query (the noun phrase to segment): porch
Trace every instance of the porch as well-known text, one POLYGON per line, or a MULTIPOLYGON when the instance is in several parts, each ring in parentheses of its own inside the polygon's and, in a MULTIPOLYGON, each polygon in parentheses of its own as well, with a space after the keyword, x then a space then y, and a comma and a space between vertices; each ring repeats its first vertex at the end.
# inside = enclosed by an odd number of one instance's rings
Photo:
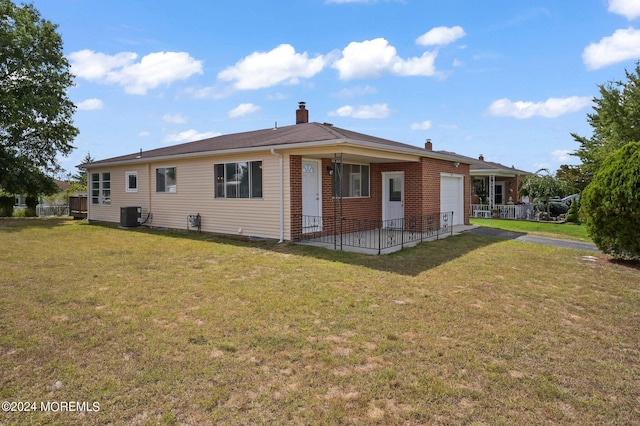
POLYGON ((453 212, 444 212, 389 220, 378 220, 332 216, 313 216, 301 215, 293 218, 298 224, 297 232, 293 236, 294 242, 336 250, 357 252, 368 254, 386 254, 401 250, 407 247, 412 247, 422 242, 432 241, 448 237, 467 228, 463 226, 453 226, 453 212))
POLYGON ((477 218, 492 218, 529 220, 534 218, 534 211, 533 204, 496 204, 492 207, 488 204, 471 204, 470 209, 470 217, 477 218))

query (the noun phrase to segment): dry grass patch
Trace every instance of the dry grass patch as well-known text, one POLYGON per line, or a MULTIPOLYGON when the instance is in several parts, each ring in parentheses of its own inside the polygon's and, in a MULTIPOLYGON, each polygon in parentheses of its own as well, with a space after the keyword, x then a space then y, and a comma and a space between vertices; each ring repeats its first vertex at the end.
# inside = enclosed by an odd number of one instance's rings
POLYGON ((381 258, 273 243, 248 244, 206 236, 122 230, 67 221, 34 221, 2 220, 0 230, 0 399, 19 401, 99 401, 101 409, 98 413, 0 413, 0 424, 458 424, 634 424, 640 416, 637 397, 640 392, 640 272, 636 269, 587 253, 468 235, 453 237, 381 258))

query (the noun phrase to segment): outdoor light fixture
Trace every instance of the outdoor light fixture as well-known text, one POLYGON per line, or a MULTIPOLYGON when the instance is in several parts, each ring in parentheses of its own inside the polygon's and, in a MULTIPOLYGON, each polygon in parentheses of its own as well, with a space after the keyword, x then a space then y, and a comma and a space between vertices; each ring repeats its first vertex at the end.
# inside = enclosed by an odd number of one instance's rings
POLYGON ((333 176, 333 168, 331 166, 327 166, 326 168, 329 175, 332 176, 333 176))
POLYGON ((459 167, 460 163, 459 162, 455 162, 453 163, 454 167, 457 167, 455 168, 459 167))

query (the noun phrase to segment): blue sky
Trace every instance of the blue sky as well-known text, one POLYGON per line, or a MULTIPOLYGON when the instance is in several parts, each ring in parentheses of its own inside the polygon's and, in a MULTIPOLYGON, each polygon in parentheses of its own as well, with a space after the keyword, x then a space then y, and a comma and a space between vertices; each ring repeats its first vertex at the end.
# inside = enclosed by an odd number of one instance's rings
POLYGON ((624 78, 625 69, 632 71, 640 55, 640 0, 482 0, 299 0, 295 1, 219 0, 214 1, 162 0, 145 1, 34 0, 43 17, 57 24, 77 83, 68 93, 78 107, 74 121, 80 130, 74 153, 60 162, 71 173, 89 151, 96 160, 219 135, 294 124, 298 100, 307 102, 311 121, 330 122, 337 126, 418 146, 430 137, 435 148, 475 157, 482 153, 486 159, 532 171, 545 166, 553 171, 561 164, 578 164, 577 158, 566 155, 579 147, 569 133, 592 134, 585 115, 592 112, 592 98, 599 95, 597 85, 624 78))

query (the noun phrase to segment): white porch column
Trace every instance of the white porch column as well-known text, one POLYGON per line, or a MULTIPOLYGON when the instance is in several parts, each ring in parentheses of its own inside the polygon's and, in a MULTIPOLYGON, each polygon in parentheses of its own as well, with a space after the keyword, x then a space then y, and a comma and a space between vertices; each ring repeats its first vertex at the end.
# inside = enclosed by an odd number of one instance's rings
POLYGON ((489 208, 492 213, 493 209, 495 202, 495 175, 490 175, 489 178, 489 208))

